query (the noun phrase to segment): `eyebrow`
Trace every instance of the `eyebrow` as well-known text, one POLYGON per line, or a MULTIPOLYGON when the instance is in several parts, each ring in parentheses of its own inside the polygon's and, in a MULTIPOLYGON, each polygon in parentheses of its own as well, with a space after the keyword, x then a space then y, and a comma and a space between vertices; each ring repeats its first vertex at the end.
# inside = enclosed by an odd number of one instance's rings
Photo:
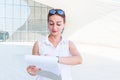
POLYGON ((54 21, 50 20, 48 20, 52 22, 54 21))
MULTIPOLYGON (((61 23, 63 21, 57 21, 57 23, 61 23)), ((55 21, 49 20, 49 22, 53 22, 55 21)))
POLYGON ((57 21, 57 23, 63 22, 61 21, 57 21))

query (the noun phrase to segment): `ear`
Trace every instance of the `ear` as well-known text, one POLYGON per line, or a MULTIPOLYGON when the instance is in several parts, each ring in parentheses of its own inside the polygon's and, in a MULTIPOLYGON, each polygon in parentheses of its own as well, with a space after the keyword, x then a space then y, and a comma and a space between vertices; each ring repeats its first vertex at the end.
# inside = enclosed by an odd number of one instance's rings
POLYGON ((63 26, 63 30, 62 28, 61 35, 63 32, 66 24, 64 22, 63 26))

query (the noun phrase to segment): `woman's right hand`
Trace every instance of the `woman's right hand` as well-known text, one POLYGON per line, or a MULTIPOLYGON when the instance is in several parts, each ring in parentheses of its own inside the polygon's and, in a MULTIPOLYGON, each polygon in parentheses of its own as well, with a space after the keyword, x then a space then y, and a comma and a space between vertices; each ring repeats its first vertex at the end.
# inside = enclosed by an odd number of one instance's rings
POLYGON ((36 67, 37 66, 28 66, 27 69, 27 71, 30 75, 35 76, 37 71, 41 71, 41 69, 36 67))

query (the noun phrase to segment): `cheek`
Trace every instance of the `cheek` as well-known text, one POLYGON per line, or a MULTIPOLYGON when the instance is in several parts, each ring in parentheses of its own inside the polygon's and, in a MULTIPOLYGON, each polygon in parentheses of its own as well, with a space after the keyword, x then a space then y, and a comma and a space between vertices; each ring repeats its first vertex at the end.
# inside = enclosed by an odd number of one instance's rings
POLYGON ((63 26, 61 26, 60 29, 61 31, 63 28, 63 26))
POLYGON ((60 29, 64 29, 65 25, 61 25, 60 28, 60 29))

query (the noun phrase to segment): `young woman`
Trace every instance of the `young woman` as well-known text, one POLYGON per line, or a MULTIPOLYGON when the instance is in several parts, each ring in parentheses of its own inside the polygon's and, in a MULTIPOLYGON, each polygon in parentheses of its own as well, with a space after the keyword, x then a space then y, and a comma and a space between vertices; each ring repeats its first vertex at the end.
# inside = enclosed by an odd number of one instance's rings
MULTIPOLYGON (((65 16, 65 12, 63 10, 59 9, 51 9, 50 11, 49 9, 48 18, 48 26, 50 33, 46 38, 46 39, 35 42, 33 49, 33 55, 39 55, 58 56, 58 62, 60 65, 59 64, 60 69, 60 73, 62 78, 62 80, 72 80, 71 76, 71 72, 70 65, 75 65, 80 64, 82 63, 82 59, 79 52, 78 51, 75 46, 73 42, 65 39, 61 34, 65 27, 66 20, 65 16)), ((29 74, 34 76, 35 74, 36 76, 36 72, 42 70, 39 68, 34 67, 36 66, 29 66, 28 65, 27 70, 29 74)), ((39 80, 50 80, 52 79, 48 79, 41 76, 38 76, 40 77, 36 79, 39 80)))

